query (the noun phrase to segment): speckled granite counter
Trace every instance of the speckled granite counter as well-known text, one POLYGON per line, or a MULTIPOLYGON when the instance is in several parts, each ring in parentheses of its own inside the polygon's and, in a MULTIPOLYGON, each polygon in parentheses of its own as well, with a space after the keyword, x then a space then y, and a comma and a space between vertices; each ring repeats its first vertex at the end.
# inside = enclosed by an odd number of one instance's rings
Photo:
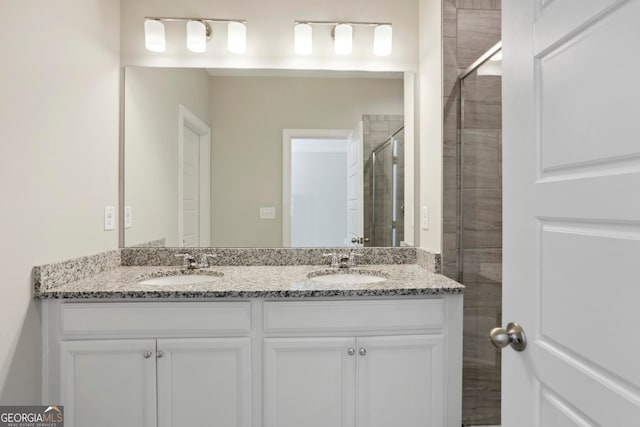
POLYGON ((459 294, 463 293, 464 286, 444 276, 429 271, 416 264, 359 266, 357 270, 387 277, 385 281, 377 283, 356 284, 342 283, 322 283, 310 280, 308 274, 328 269, 326 265, 278 266, 218 266, 208 269, 222 274, 222 276, 211 276, 211 281, 196 284, 180 285, 143 285, 138 282, 148 278, 172 274, 182 274, 179 267, 171 266, 120 266, 48 289, 41 289, 36 286, 34 298, 39 299, 111 299, 134 298, 148 299, 169 298, 251 298, 255 297, 270 298, 326 297, 337 296, 389 296, 459 294))

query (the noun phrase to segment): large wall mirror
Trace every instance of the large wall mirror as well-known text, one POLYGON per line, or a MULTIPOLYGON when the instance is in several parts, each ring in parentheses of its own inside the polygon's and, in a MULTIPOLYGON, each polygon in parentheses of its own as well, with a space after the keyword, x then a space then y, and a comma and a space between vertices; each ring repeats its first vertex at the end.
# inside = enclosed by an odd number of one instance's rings
POLYGON ((156 246, 179 247, 289 247, 401 246, 413 244, 413 143, 412 126, 405 127, 404 95, 405 85, 403 73, 264 70, 240 70, 126 67, 125 72, 124 115, 124 243, 126 247, 156 246))

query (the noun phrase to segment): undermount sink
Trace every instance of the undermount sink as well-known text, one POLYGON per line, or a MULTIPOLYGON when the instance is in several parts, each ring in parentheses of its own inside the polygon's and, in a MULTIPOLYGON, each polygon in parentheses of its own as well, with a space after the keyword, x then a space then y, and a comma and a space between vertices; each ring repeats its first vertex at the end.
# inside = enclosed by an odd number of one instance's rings
POLYGON ((345 269, 343 270, 338 269, 334 270, 324 270, 311 273, 307 276, 312 281, 324 283, 345 284, 365 284, 378 283, 387 280, 387 276, 381 272, 369 270, 363 270, 345 269))
POLYGON ((163 272, 152 275, 152 277, 141 280, 137 283, 144 285, 188 285, 215 281, 217 277, 223 276, 223 273, 209 270, 177 270, 175 271, 163 272))

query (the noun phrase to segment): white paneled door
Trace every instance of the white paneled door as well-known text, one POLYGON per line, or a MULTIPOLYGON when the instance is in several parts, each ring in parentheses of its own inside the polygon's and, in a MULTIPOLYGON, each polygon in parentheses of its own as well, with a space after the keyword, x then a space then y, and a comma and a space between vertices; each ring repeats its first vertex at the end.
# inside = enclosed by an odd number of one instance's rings
POLYGON ((187 247, 196 247, 200 246, 199 242, 200 230, 200 162, 199 135, 185 125, 184 130, 183 161, 183 191, 182 195, 183 207, 183 223, 182 246, 187 247))
POLYGON ((180 104, 178 111, 179 116, 178 121, 178 230, 179 246, 188 247, 203 247, 210 246, 211 238, 211 197, 210 192, 211 170, 211 130, 209 126, 186 108, 180 104))
POLYGON ((638 425, 640 418, 640 346, 635 329, 639 322, 640 285, 640 145, 639 136, 640 106, 640 85, 636 75, 640 62, 640 0, 520 0, 503 2, 504 180, 504 261, 503 320, 519 322, 528 337, 527 349, 519 353, 510 348, 503 349, 502 424, 506 427, 606 426, 611 427, 638 425))

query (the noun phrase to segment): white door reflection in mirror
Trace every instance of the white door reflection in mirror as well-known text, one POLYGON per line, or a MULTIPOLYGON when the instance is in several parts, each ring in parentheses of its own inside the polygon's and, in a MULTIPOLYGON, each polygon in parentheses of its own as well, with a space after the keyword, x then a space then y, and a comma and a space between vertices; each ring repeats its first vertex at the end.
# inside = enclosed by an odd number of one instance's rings
POLYGON ((285 130, 284 134, 283 209, 283 239, 285 246, 296 247, 325 247, 348 246, 350 241, 347 230, 349 213, 348 192, 348 147, 351 130, 285 130))
POLYGON ((211 129, 201 120, 184 106, 180 105, 179 110, 179 170, 179 202, 179 228, 180 246, 188 247, 210 246, 210 175, 211 129))

